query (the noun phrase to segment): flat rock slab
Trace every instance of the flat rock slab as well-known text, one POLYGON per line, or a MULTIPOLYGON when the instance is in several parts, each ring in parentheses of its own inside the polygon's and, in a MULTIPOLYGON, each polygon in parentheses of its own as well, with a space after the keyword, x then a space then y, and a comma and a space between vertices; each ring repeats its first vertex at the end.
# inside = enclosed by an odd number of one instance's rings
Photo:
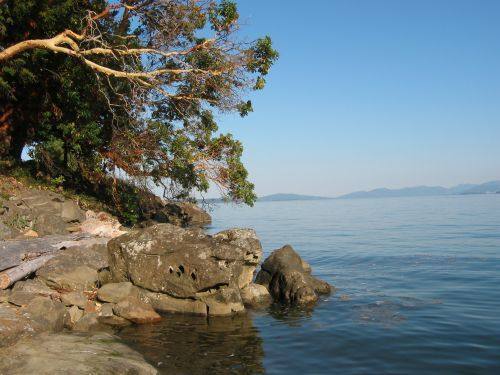
MULTIPOLYGON (((52 253, 62 249, 83 244, 90 240, 90 241, 94 241, 87 235, 69 234, 67 235, 55 235, 38 238, 15 240, 0 241, 0 270, 2 270, 17 266, 28 259, 32 259, 43 254, 52 253)), ((102 239, 96 239, 96 241, 102 242, 102 239)))
POLYGON ((118 338, 110 334, 100 333, 90 335, 76 334, 42 334, 36 337, 24 339, 0 352, 0 374, 7 374, 121 374, 142 374, 146 375, 158 373, 156 369, 145 361, 141 355, 127 346, 120 342, 118 338))
MULTIPOLYGON (((57 254, 57 256, 50 260, 36 272, 37 277, 41 279, 45 284, 54 289, 68 291, 77 291, 90 290, 97 286, 98 282, 98 271, 108 266, 106 245, 104 244, 95 244, 89 247, 73 247, 57 254)), ((106 241, 106 239, 101 240, 106 241)))

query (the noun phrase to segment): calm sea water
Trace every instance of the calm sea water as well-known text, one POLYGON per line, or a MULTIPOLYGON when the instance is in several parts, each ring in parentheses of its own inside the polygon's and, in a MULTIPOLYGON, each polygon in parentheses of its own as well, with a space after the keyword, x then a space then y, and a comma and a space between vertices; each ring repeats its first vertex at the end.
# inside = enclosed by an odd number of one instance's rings
POLYGON ((305 373, 318 374, 343 373, 347 374, 370 373, 418 374, 425 373, 500 373, 500 195, 282 202, 262 202, 251 208, 220 205, 212 213, 215 222, 209 231, 214 232, 231 227, 250 227, 256 229, 267 254, 285 244, 290 244, 313 266, 313 273, 337 287, 336 294, 322 299, 313 310, 285 310, 276 307, 233 318, 210 319, 176 316, 167 316, 162 324, 129 328, 121 332, 122 337, 165 373, 195 374, 216 373, 305 373))

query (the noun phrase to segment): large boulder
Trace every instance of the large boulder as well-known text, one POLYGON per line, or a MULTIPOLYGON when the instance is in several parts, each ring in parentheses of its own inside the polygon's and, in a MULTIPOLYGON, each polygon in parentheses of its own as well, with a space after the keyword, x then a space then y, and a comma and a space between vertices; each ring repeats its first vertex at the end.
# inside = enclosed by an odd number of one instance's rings
POLYGON ((24 339, 0 352, 0 373, 5 374, 112 374, 137 374, 142 375, 157 374, 157 370, 145 361, 141 355, 124 344, 116 337, 106 333, 97 333, 92 335, 60 334, 42 334, 36 337, 24 339))
POLYGON ((332 289, 328 283, 311 276, 311 266, 299 256, 289 244, 275 251, 264 261, 256 278, 256 283, 265 286, 276 301, 287 304, 294 305, 303 305, 313 303, 317 301, 320 294, 329 294, 332 289))
MULTIPOLYGON (((113 282, 130 282, 153 293, 164 294, 172 298, 203 302, 208 308, 210 315, 228 314, 242 310, 243 305, 238 291, 252 282, 255 270, 262 256, 261 244, 252 229, 232 229, 209 236, 199 229, 186 229, 169 224, 158 224, 147 228, 136 230, 114 239, 108 243, 109 265, 113 282), (220 307, 220 303, 227 304, 225 309, 220 307)), ((190 303, 175 305, 173 311, 184 305, 190 310, 201 311, 200 306, 190 303)), ((167 310, 161 298, 155 298, 158 304, 164 307, 162 311, 167 310)))

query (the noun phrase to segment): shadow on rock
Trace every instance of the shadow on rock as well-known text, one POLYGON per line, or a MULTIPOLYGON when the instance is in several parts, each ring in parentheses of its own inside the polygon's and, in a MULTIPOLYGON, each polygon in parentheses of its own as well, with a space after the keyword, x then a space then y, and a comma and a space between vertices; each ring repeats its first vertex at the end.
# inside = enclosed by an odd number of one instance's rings
POLYGON ((224 373, 264 373, 263 361, 264 353, 261 338, 258 331, 254 326, 250 316, 243 314, 227 317, 217 317, 211 318, 170 314, 165 316, 159 324, 123 328, 119 335, 125 342, 139 352, 162 373, 189 374, 224 373))

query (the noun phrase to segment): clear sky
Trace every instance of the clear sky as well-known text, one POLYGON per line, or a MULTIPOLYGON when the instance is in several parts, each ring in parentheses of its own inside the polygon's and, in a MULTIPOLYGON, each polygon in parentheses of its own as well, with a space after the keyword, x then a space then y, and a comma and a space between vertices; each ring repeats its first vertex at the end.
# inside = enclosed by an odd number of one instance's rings
POLYGON ((241 18, 245 26, 242 33, 251 38, 269 33, 281 56, 268 78, 268 85, 264 91, 252 96, 255 112, 243 120, 235 116, 220 116, 221 130, 231 132, 245 144, 245 161, 259 195, 281 192, 334 196, 344 193, 381 187, 391 188, 426 184, 448 186, 461 183, 477 183, 500 178, 500 0, 474 0, 386 0, 238 0, 241 18))

